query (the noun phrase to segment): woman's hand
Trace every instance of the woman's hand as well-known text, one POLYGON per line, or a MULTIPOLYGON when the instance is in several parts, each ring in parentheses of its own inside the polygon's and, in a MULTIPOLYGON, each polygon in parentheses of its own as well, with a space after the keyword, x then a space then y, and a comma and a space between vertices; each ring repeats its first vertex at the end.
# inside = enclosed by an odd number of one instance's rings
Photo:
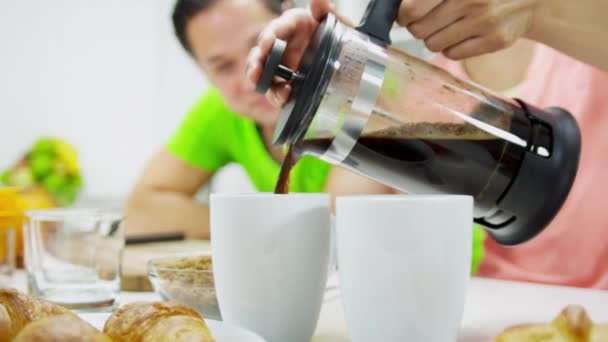
MULTIPOLYGON (((287 11, 280 17, 272 21, 264 30, 260 35, 258 44, 251 52, 248 60, 247 77, 252 84, 257 84, 262 72, 264 62, 268 56, 276 38, 287 41, 287 47, 282 62, 286 66, 290 68, 297 69, 311 38, 323 17, 330 12, 334 12, 332 5, 326 0, 312 0, 310 6, 310 10, 300 9, 292 9, 287 11)), ((267 95, 272 104, 276 106, 282 106, 286 101, 289 95, 291 88, 285 83, 273 84, 267 95)))
MULTIPOLYGON (((423 40, 430 51, 441 52, 449 58, 458 60, 494 52, 510 46, 520 38, 525 37, 543 43, 583 61, 608 71, 608 47, 605 43, 608 32, 608 23, 605 19, 605 14, 608 9, 608 1, 603 0, 402 0, 397 23, 408 28, 415 37, 423 40)), ((261 34, 259 44, 250 54, 247 76, 252 83, 257 83, 261 75, 263 65, 276 38, 286 40, 288 45, 282 62, 287 66, 296 70, 313 33, 326 13, 335 11, 327 0, 312 0, 309 11, 298 9, 291 10, 272 22, 261 34)), ((274 105, 281 106, 285 103, 291 90, 286 83, 273 85, 267 96, 274 105)))
POLYGON ((400 9, 398 20, 399 24, 406 27, 415 37, 424 41, 428 49, 434 52, 442 52, 446 57, 457 60, 497 51, 512 45, 517 39, 527 34, 532 26, 532 22, 538 0, 403 0, 400 9))
MULTIPOLYGON (((535 6, 537 0, 403 0, 399 14, 398 23, 408 28, 415 37, 424 40, 429 49, 436 52, 443 52, 448 58, 461 59, 496 51, 511 45, 520 37, 529 31, 535 6)), ((287 48, 282 62, 288 67, 296 70, 313 34, 324 16, 329 12, 336 13, 327 0, 312 0, 309 10, 297 9, 289 10, 279 18, 271 22, 261 35, 258 44, 249 55, 247 78, 255 85, 261 76, 263 65, 276 38, 287 40, 287 48)), ((274 84, 267 95, 270 101, 276 106, 282 106, 286 101, 291 90, 287 83, 274 84)))

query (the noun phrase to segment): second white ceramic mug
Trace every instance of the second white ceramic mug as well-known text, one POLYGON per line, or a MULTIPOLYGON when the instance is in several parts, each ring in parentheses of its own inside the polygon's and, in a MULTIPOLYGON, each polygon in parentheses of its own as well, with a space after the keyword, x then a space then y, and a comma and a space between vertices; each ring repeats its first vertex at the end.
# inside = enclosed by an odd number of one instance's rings
POLYGON ((416 341, 435 342, 456 341, 464 306, 472 258, 473 200, 467 196, 389 196, 368 196, 338 197, 336 204, 336 215, 339 271, 347 326, 353 341, 416 341))

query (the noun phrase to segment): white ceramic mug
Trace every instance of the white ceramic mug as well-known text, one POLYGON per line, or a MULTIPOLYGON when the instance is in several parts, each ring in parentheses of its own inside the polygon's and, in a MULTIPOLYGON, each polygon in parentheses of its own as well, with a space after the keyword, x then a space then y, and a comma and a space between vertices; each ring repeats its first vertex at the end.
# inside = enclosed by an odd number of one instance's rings
POLYGON ((446 196, 388 195, 384 196, 366 196, 338 197, 336 204, 336 215, 339 271, 347 326, 353 341, 408 341, 443 342, 456 341, 463 312, 471 265, 473 220, 473 199, 467 196, 446 196))
POLYGON ((314 334, 322 303, 327 277, 330 242, 330 197, 326 194, 299 194, 279 195, 269 194, 223 195, 211 195, 211 237, 214 277, 219 306, 224 321, 243 327, 257 333, 269 342, 300 341, 309 341, 314 334))

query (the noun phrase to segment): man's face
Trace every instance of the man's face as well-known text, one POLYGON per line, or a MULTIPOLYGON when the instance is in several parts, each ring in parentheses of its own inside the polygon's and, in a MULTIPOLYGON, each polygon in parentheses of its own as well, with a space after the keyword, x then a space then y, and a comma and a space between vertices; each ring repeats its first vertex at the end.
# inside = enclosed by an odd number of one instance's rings
POLYGON ((201 68, 205 71, 213 85, 219 89, 230 109, 263 125, 274 125, 278 117, 279 111, 268 102, 264 95, 256 93, 254 87, 247 82, 245 74, 248 53, 256 43, 259 33, 268 22, 276 17, 264 4, 261 0, 222 0, 216 2, 212 7, 195 16, 187 25, 186 31, 194 57, 201 68))

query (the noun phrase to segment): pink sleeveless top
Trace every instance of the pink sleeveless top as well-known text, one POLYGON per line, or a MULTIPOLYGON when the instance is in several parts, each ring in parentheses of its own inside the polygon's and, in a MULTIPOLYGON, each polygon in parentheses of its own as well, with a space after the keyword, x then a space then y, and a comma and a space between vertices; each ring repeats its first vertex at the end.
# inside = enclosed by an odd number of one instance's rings
MULTIPOLYGON (((517 247, 502 247, 489 238, 485 242, 486 255, 479 269, 479 276, 514 280, 582 287, 608 289, 608 73, 576 60, 538 43, 535 56, 528 70, 528 76, 521 88, 519 98, 538 107, 560 106, 570 111, 576 118, 581 129, 582 139, 582 153, 577 178, 564 206, 550 225, 534 239, 517 247)), ((437 54, 433 62, 460 77, 467 77, 461 65, 437 54)))

